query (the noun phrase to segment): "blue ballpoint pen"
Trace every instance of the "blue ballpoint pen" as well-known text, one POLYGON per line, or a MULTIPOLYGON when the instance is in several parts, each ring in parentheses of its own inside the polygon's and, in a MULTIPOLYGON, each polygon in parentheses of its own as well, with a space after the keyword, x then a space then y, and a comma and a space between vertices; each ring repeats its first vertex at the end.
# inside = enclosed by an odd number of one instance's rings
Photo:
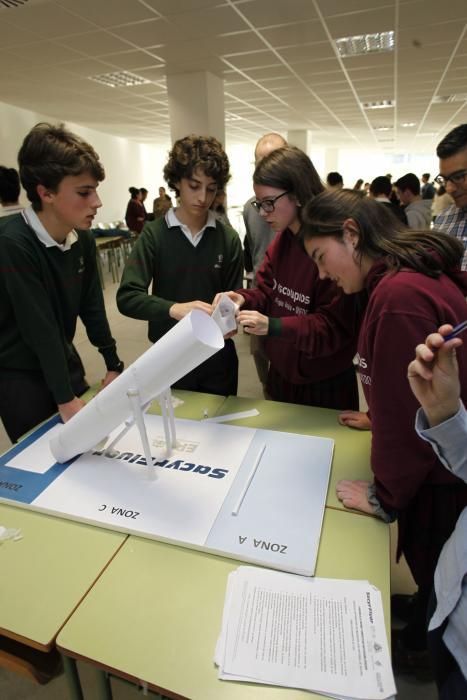
POLYGON ((457 336, 465 330, 467 330, 467 320, 463 322, 454 327, 453 329, 448 335, 444 336, 444 341, 447 341, 457 336))

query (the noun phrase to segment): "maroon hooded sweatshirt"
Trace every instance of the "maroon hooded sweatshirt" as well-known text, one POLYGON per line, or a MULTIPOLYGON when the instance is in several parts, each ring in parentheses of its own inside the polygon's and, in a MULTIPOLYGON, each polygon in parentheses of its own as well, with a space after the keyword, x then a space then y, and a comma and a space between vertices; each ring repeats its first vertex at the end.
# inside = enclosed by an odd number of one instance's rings
MULTIPOLYGON (((444 468, 429 445, 417 436, 414 426, 418 403, 411 391, 407 377, 407 368, 414 355, 415 347, 444 323, 455 325, 467 318, 467 273, 457 270, 435 279, 414 271, 388 272, 385 263, 381 261, 374 264, 366 280, 369 300, 359 333, 358 349, 359 371, 372 422, 371 466, 374 473, 377 497, 387 512, 396 511, 399 523, 399 538, 398 555, 403 552, 418 585, 429 583, 432 578, 440 550, 452 531, 460 513, 467 502, 467 485, 444 468)), ((458 352, 459 370, 463 402, 467 403, 467 353, 464 345, 458 352)))
POLYGON ((331 280, 320 280, 317 266, 306 253, 300 241, 289 229, 278 234, 267 249, 264 260, 257 273, 257 288, 236 290, 245 298, 244 309, 256 310, 270 318, 269 335, 265 337, 265 351, 274 369, 286 380, 294 384, 308 384, 333 377, 350 368, 355 351, 362 305, 357 295, 344 295, 331 280))

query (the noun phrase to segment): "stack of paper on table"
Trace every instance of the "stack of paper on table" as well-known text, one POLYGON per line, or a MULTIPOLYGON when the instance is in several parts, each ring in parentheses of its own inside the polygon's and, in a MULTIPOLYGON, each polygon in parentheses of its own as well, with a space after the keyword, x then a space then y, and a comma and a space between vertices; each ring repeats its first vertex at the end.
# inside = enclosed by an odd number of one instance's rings
POLYGON ((380 591, 366 581, 308 578, 243 565, 229 576, 221 632, 215 651, 215 663, 219 666, 219 679, 262 683, 304 689, 338 698, 357 698, 367 700, 381 700, 395 696, 396 690, 389 655, 380 591))

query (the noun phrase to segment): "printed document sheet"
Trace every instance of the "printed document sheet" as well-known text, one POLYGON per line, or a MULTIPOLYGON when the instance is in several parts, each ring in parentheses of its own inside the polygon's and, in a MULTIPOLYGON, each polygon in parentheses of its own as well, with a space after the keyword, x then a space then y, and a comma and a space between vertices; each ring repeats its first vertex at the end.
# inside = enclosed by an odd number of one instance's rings
POLYGON ((219 678, 226 680, 242 680, 304 689, 340 698, 358 698, 364 700, 381 700, 393 697, 396 692, 389 654, 380 592, 367 581, 309 578, 246 566, 238 569, 229 576, 221 633, 216 649, 215 661, 219 668, 219 678))

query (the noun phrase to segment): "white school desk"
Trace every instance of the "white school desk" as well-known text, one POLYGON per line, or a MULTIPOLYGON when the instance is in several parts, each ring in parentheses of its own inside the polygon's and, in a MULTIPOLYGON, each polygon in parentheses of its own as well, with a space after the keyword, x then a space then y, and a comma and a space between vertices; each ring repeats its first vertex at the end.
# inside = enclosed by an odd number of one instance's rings
MULTIPOLYGON (((213 662, 215 644, 220 630, 227 575, 238 566, 239 562, 199 552, 130 536, 59 634, 56 644, 62 653, 76 659, 83 659, 97 668, 133 682, 142 684, 171 698, 197 700, 310 700, 324 697, 303 691, 246 683, 219 681, 213 662)), ((380 521, 326 507, 316 575, 324 577, 367 579, 381 590, 387 628, 389 632, 389 528, 380 521)), ((110 686, 102 672, 98 698, 111 698, 110 686)))

